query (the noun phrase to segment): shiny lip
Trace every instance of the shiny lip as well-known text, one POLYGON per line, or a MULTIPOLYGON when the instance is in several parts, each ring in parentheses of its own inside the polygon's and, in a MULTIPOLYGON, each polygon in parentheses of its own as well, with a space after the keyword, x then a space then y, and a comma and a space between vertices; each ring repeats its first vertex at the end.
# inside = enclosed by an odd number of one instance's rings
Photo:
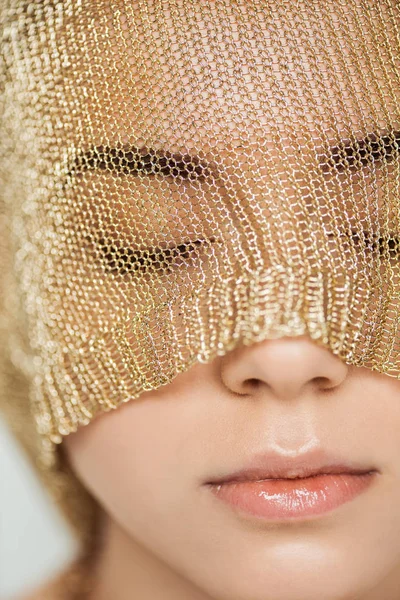
POLYGON ((356 475, 360 475, 369 473, 378 472, 376 468, 338 459, 322 449, 316 449, 311 452, 301 454, 296 457, 289 457, 275 452, 271 452, 255 455, 244 468, 230 473, 217 479, 207 482, 207 484, 214 485, 220 485, 224 483, 229 483, 247 481, 254 481, 272 479, 292 479, 312 477, 323 474, 334 474, 346 473, 356 475))

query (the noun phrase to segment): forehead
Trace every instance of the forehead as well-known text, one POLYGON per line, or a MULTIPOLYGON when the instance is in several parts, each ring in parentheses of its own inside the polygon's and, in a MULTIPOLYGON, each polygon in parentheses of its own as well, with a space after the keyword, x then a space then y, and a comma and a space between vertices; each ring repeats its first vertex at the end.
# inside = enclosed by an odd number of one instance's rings
MULTIPOLYGON (((257 131, 282 136, 300 135, 308 131, 317 134, 319 129, 334 137, 356 129, 362 131, 388 127, 390 119, 398 120, 400 53, 398 37, 398 6, 393 2, 376 3, 359 0, 348 2, 319 1, 271 2, 179 0, 175 2, 147 1, 143 2, 94 3, 89 9, 70 16, 79 42, 70 58, 69 85, 73 86, 85 76, 87 93, 84 103, 80 103, 81 116, 90 120, 92 129, 133 142, 145 136, 149 142, 165 139, 171 144, 190 143, 211 137, 223 140, 228 132, 230 139, 252 137, 257 131)), ((66 29, 65 52, 72 46, 66 29)))
MULTIPOLYGON (((52 89, 47 102, 55 101, 54 110, 67 138, 63 123, 68 122, 71 142, 80 146, 119 143, 168 146, 178 152, 182 147, 239 146, 247 141, 278 140, 336 139, 378 130, 398 129, 400 124, 400 31, 400 7, 394 0, 358 0, 339 2, 332 0, 296 0, 292 2, 229 0, 216 1, 178 0, 173 2, 154 0, 140 1, 120 0, 116 2, 67 2, 58 4, 58 11, 43 13, 37 42, 44 52, 33 57, 34 64, 50 65, 48 82, 52 89)), ((42 95, 46 85, 46 69, 36 71, 42 80, 38 85, 42 95)))

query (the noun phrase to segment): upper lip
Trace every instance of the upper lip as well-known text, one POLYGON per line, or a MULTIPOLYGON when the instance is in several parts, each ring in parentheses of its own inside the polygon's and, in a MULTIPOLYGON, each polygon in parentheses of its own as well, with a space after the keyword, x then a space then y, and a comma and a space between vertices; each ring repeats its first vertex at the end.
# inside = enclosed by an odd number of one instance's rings
POLYGON ((314 449, 313 451, 301 454, 296 457, 290 457, 274 452, 267 452, 253 456, 245 467, 207 483, 216 484, 239 481, 274 479, 290 479, 310 477, 320 474, 345 473, 358 474, 358 475, 376 471, 374 467, 353 462, 345 461, 330 454, 326 451, 321 449, 314 449))

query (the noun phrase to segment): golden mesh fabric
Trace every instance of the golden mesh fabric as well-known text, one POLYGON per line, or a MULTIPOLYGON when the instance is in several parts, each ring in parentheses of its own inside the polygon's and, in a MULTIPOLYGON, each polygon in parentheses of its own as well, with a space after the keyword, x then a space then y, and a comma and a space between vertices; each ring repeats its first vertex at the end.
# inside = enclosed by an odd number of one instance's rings
POLYGON ((48 451, 65 436, 104 412, 168 382, 198 361, 208 361, 238 346, 280 336, 309 335, 347 362, 399 377, 400 203, 400 3, 396 0, 294 0, 281 2, 265 0, 147 0, 45 0, 38 2, 7 0, 1 4, 3 60, 0 75, 2 111, 1 136, 1 191, 11 234, 15 288, 9 288, 7 303, 11 323, 25 323, 29 349, 24 348, 20 336, 10 331, 9 351, 12 361, 32 379, 30 399, 36 427, 48 451))

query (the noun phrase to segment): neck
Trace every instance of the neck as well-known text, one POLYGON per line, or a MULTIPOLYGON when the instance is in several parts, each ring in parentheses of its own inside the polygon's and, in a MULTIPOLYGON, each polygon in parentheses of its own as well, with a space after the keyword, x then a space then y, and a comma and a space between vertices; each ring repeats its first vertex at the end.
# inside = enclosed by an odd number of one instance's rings
POLYGON ((183 576, 131 537, 113 521, 107 517, 103 530, 102 544, 95 567, 94 573, 95 585, 88 600, 131 600, 138 597, 142 600, 213 600, 212 598, 200 590, 183 576))

